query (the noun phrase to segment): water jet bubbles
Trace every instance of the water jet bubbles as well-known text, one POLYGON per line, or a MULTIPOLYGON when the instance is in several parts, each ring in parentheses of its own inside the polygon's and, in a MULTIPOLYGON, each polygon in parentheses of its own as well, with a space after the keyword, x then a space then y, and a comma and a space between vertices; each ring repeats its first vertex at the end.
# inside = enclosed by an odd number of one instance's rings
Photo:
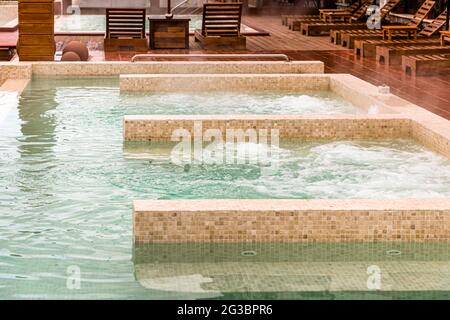
POLYGON ((370 114, 378 114, 380 113, 380 109, 378 105, 371 105, 368 109, 367 113, 370 114))

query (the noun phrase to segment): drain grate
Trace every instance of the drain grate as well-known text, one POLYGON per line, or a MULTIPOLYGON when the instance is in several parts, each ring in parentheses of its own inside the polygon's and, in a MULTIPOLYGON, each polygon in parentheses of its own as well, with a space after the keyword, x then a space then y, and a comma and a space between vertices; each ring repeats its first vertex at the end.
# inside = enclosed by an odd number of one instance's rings
POLYGON ((257 255, 256 251, 250 250, 246 250, 241 252, 241 256, 248 257, 256 256, 257 255))
POLYGON ((402 254, 400 250, 390 249, 392 250, 387 250, 386 253, 387 255, 392 256, 398 256, 402 254))

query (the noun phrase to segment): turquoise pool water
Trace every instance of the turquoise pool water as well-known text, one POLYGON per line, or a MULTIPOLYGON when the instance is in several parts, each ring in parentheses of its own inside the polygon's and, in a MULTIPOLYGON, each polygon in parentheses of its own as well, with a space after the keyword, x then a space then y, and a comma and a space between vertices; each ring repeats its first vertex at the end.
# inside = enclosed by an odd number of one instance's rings
MULTIPOLYGON (((106 24, 105 15, 77 15, 69 15, 55 16, 55 32, 104 32, 106 29, 106 24)), ((179 16, 182 17, 187 17, 191 19, 189 26, 190 32, 194 32, 195 30, 201 28, 202 17, 199 15, 194 15, 190 16, 179 16)), ((148 21, 146 18, 147 30, 148 32, 148 21)))
MULTIPOLYGON (((270 99, 283 100, 283 96, 251 94, 229 102, 226 108, 214 103, 225 102, 233 98, 232 94, 203 98, 187 95, 169 97, 180 102, 165 104, 164 96, 120 95, 116 80, 64 80, 35 79, 18 100, 16 96, 3 97, 0 102, 3 117, 0 127, 0 298, 163 298, 194 297, 189 290, 177 290, 141 283, 133 276, 138 265, 148 260, 132 262, 131 200, 136 199, 226 198, 373 198, 450 197, 450 162, 408 140, 376 142, 360 141, 280 143, 280 172, 276 175, 262 175, 258 165, 192 166, 189 171, 172 164, 167 157, 170 147, 166 144, 122 144, 122 116, 127 114, 178 113, 202 113, 206 110, 229 112, 236 110, 270 112, 270 99), (71 289, 66 284, 74 267, 81 271, 81 289, 71 289)), ((240 297, 247 292, 257 295, 259 289, 227 290, 227 297, 240 297)), ((278 102, 277 113, 288 113, 296 104, 278 102)), ((370 263, 371 250, 363 251, 369 254, 361 261, 370 263)), ((291 253, 284 251, 276 259, 285 259, 291 253)), ((304 101, 300 96, 290 96, 293 100, 304 101)), ((270 265, 263 265, 271 275, 270 265)), ((330 250, 341 250, 332 244, 330 250)))

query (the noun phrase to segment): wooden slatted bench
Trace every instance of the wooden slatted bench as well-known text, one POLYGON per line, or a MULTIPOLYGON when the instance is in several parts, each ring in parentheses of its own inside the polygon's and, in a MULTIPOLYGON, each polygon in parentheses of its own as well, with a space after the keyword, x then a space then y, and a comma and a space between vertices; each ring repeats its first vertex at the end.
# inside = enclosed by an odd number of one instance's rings
POLYGON ((211 50, 235 49, 240 50, 246 50, 246 38, 240 34, 242 11, 242 3, 206 3, 203 7, 202 30, 195 30, 195 41, 199 41, 202 45, 204 49, 211 50))
POLYGON ((412 18, 407 24, 402 26, 400 25, 384 26, 382 31, 384 40, 389 39, 387 40, 392 40, 393 34, 400 32, 406 32, 413 35, 415 40, 417 38, 417 34, 418 28, 422 22, 430 12, 434 6, 436 2, 431 0, 426 0, 421 6, 416 13, 412 18))
POLYGON ((124 48, 139 51, 145 51, 148 47, 145 31, 145 22, 146 8, 139 9, 119 8, 106 8, 106 32, 104 42, 105 51, 112 51, 119 50, 124 48))
POLYGON ((401 64, 403 55, 419 55, 421 54, 426 55, 441 54, 450 53, 450 46, 442 46, 436 45, 434 46, 408 46, 404 47, 400 46, 385 46, 387 47, 379 46, 376 47, 376 58, 377 62, 392 65, 397 64, 401 64))
MULTIPOLYGON (((356 40, 380 40, 382 37, 381 33, 379 30, 369 33, 342 33, 341 36, 341 45, 349 49, 354 49, 356 40)), ((398 33, 400 34, 396 34, 396 38, 401 39, 409 39, 410 35, 407 33, 398 33)))
POLYGON ((419 75, 425 75, 435 73, 437 69, 450 68, 450 54, 434 54, 432 55, 420 55, 402 56, 402 69, 405 73, 410 74, 414 76, 419 75))

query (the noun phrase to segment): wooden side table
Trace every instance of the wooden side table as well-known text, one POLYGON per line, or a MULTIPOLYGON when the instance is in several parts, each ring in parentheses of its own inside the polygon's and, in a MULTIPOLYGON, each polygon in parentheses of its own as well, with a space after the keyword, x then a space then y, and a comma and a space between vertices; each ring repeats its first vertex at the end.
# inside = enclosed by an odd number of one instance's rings
POLYGON ((150 40, 149 43, 150 49, 189 49, 189 18, 177 18, 167 19, 164 17, 161 18, 148 18, 149 22, 149 36, 150 40))
POLYGON ((411 34, 412 34, 415 41, 417 38, 417 27, 415 26, 384 26, 382 31, 383 35, 383 40, 387 40, 385 39, 392 40, 393 32, 406 31, 408 34, 408 38, 411 38, 411 34))

